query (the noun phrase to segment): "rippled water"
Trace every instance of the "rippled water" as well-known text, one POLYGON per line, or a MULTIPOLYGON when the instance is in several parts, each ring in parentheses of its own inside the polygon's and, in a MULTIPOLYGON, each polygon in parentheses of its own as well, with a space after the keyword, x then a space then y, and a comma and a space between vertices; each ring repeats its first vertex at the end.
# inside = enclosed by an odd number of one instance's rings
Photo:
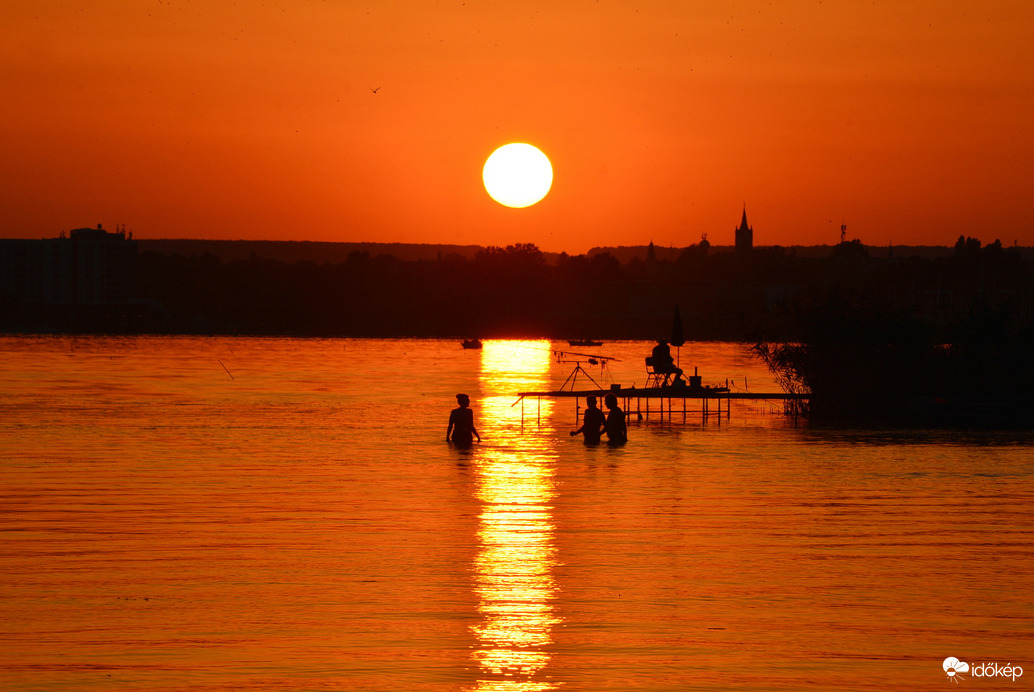
MULTIPOLYGON (((483 351, 464 351, 453 341, 24 337, 0 339, 0 688, 23 690, 427 690, 944 689, 946 656, 1031 669, 1011 686, 1030 685, 1034 675, 1033 438, 1023 433, 821 430, 797 427, 764 402, 733 403, 730 419, 704 418, 694 405, 632 421, 628 446, 589 448, 567 434, 577 426, 574 399, 516 401, 518 392, 559 387, 575 365, 555 360, 548 342, 486 342, 483 351), (444 443, 448 413, 459 390, 470 394, 483 443, 463 452, 444 443)), ((732 344, 689 344, 681 350, 682 365, 738 390, 775 390, 766 372, 732 344)), ((624 342, 593 349, 616 358, 605 370, 583 361, 576 385, 644 382, 642 360, 652 344, 624 342)), ((984 688, 1007 683, 970 676, 963 683, 984 688)))

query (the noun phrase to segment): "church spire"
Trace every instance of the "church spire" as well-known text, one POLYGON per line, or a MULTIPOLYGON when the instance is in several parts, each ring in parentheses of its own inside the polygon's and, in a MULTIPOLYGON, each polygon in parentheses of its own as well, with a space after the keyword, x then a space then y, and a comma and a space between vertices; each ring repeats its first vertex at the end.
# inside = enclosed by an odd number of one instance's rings
POLYGON ((735 249, 737 253, 745 253, 751 250, 753 243, 753 229, 748 225, 745 207, 745 203, 744 205, 740 227, 735 230, 735 249))

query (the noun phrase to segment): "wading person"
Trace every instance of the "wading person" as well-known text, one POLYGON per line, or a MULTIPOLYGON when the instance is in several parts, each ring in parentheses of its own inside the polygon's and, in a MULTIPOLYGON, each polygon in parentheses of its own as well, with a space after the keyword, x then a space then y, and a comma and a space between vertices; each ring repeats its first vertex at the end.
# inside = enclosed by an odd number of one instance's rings
POLYGON ((481 439, 474 425, 473 412, 469 407, 470 400, 468 395, 460 393, 455 396, 459 406, 451 411, 446 436, 447 442, 451 442, 458 447, 470 447, 475 437, 480 443, 481 439))
POLYGON ((604 399, 605 404, 608 410, 605 423, 605 429, 608 439, 608 444, 613 445, 619 445, 627 442, 627 434, 626 417, 624 411, 618 406, 616 394, 608 393, 604 399))
POLYGON ((591 395, 586 398, 587 407, 583 416, 583 423, 581 427, 570 433, 572 437, 582 433, 585 444, 597 444, 600 442, 605 421, 605 417, 601 410, 597 407, 597 401, 596 397, 591 395))

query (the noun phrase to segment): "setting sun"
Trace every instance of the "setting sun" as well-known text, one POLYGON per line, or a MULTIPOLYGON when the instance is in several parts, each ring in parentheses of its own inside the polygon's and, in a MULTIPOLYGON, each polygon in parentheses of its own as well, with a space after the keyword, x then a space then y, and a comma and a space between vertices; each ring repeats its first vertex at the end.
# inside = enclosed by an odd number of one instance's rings
POLYGON ((542 200, 549 191, 553 180, 553 170, 550 162, 544 153, 534 146, 524 143, 511 143, 496 149, 486 162, 483 171, 483 180, 487 192, 496 201, 505 206, 516 208, 521 208, 533 205, 542 200))

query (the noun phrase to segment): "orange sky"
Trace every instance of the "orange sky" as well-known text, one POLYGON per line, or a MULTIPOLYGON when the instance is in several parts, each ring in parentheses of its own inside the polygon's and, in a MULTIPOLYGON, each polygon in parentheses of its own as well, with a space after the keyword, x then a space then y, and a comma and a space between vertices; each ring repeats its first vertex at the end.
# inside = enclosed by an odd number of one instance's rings
POLYGON ((596 245, 690 245, 706 233, 711 244, 731 244, 745 202, 757 245, 835 244, 841 223, 866 244, 953 244, 960 234, 1034 246, 1031 162, 1034 158, 1034 4, 1028 0, 821 1, 553 0, 547 2, 427 1, 6 0, 0 24, 3 147, 0 237, 49 237, 80 226, 125 224, 139 238, 204 238, 457 243, 491 245, 531 242, 545 250, 581 253, 596 245), (491 201, 481 185, 481 166, 496 146, 512 141, 535 143, 552 159, 555 175, 552 192, 534 208, 510 209, 491 201))

